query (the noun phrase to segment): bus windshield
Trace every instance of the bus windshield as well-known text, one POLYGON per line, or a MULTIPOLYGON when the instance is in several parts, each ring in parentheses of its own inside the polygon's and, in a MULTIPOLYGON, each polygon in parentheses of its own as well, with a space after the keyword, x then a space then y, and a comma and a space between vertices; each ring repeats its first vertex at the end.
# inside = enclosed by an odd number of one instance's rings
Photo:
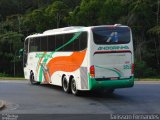
POLYGON ((101 45, 108 44, 126 44, 130 42, 130 29, 127 27, 97 27, 92 29, 93 33, 94 42, 97 44, 103 44, 101 45))

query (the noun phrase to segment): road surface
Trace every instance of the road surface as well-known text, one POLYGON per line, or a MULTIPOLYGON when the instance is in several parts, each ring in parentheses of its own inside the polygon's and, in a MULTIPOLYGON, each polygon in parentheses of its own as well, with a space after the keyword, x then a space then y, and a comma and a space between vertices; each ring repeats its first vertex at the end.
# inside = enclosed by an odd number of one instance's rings
POLYGON ((135 113, 149 114, 160 113, 160 82, 146 82, 136 83, 133 88, 117 89, 113 95, 108 95, 103 93, 87 92, 82 94, 84 95, 77 97, 71 94, 67 94, 63 92, 61 88, 49 85, 39 85, 33 86, 27 81, 4 81, 0 80, 0 100, 6 101, 6 107, 0 111, 0 114, 8 113, 17 114, 113 114, 120 113, 124 114, 135 113))

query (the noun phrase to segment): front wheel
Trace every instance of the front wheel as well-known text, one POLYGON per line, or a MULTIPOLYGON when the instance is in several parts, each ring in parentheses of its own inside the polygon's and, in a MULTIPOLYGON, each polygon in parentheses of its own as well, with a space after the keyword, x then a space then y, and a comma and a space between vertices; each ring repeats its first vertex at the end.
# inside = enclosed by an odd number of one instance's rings
POLYGON ((71 91, 73 95, 80 95, 80 91, 77 90, 76 82, 74 78, 72 78, 71 81, 71 91))
POLYGON ((30 83, 33 85, 37 85, 41 83, 35 81, 34 76, 33 72, 32 74, 31 72, 30 79, 30 83))

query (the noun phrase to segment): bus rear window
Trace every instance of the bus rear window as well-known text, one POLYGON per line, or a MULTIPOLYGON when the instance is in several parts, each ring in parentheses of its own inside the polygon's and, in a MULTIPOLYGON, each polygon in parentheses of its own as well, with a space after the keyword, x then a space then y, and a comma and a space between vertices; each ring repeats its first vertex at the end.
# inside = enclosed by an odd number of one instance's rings
POLYGON ((93 33, 93 38, 95 43, 98 44, 103 44, 101 45, 108 44, 126 44, 130 42, 130 29, 127 27, 96 27, 98 28, 94 28, 92 29, 93 33))

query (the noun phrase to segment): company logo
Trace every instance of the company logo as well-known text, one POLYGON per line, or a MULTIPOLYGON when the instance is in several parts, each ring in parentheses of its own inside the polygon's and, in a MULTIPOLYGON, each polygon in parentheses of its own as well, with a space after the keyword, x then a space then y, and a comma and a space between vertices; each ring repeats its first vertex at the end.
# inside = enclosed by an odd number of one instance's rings
POLYGON ((37 53, 35 57, 38 58, 43 58, 47 59, 52 58, 52 54, 45 54, 44 56, 44 53, 37 53))
POLYGON ((106 46, 104 47, 99 47, 98 50, 126 50, 130 48, 127 46, 106 46))

